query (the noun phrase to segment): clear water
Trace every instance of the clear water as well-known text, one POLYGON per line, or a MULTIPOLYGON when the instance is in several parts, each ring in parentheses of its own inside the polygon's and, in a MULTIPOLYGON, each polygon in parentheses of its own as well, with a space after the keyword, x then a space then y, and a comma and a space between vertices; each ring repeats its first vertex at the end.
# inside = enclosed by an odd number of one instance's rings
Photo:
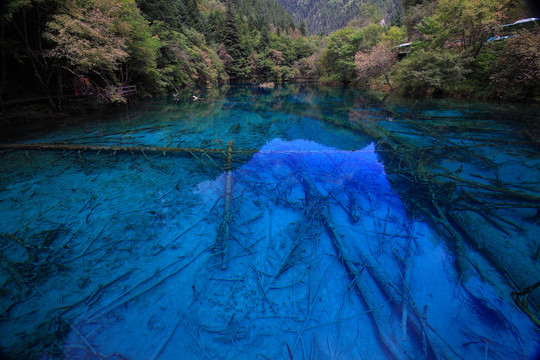
MULTIPOLYGON (((540 337, 536 326, 510 295, 540 280, 538 222, 540 166, 539 151, 526 135, 534 130, 515 124, 540 120, 537 109, 441 100, 419 101, 391 100, 383 105, 378 98, 362 91, 311 86, 289 85, 272 89, 238 86, 181 93, 181 100, 163 99, 146 102, 135 110, 69 119, 64 125, 10 137, 9 142, 225 149, 229 140, 233 141, 232 169, 228 172, 225 153, 186 153, 44 150, 2 150, 0 160, 0 344, 6 358, 34 359, 536 359, 540 337)), ((534 315, 540 303, 540 288, 527 294, 528 307, 534 315)))

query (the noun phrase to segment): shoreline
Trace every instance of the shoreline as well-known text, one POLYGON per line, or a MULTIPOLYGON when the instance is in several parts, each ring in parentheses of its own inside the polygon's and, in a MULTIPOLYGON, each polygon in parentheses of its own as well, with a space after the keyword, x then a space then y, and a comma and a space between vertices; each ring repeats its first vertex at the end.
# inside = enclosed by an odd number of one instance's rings
MULTIPOLYGON (((3 104, 8 104, 7 109, 0 114, 0 141, 9 141, 15 137, 19 138, 25 134, 50 128, 56 128, 66 126, 69 118, 81 115, 103 112, 122 112, 137 106, 142 102, 148 99, 164 97, 168 96, 140 97, 133 98, 126 104, 103 104, 98 102, 96 96, 79 96, 69 95, 64 98, 62 111, 54 113, 40 98, 13 100, 3 104)), ((365 87, 355 85, 343 86, 305 79, 298 81, 275 83, 276 86, 289 85, 324 86, 331 88, 338 88, 364 90, 379 93, 382 102, 391 102, 401 99, 409 101, 449 100, 469 102, 483 102, 493 104, 523 106, 539 106, 539 102, 491 98, 474 97, 464 94, 443 95, 433 94, 429 96, 418 96, 405 94, 397 89, 392 92, 385 92, 383 88, 365 87)), ((262 82, 248 81, 250 82, 237 82, 220 84, 214 88, 224 86, 232 87, 241 86, 260 86, 262 82)), ((194 86, 182 88, 183 92, 191 88, 196 93, 200 87, 194 86)))

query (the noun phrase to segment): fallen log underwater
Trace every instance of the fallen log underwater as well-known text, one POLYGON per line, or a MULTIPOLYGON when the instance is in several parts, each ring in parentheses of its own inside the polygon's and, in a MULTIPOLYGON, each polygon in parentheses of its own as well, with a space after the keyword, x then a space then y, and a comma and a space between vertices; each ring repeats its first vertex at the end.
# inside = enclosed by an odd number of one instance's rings
MULTIPOLYGON (((499 226, 493 225, 502 222, 514 226, 518 232, 524 230, 488 209, 496 209, 502 199, 511 199, 514 206, 536 210, 540 209, 540 197, 536 189, 528 188, 510 188, 511 184, 502 184, 498 179, 484 183, 460 176, 460 171, 452 172, 437 163, 437 155, 444 160, 448 155, 447 148, 438 155, 435 148, 428 154, 432 157, 427 164, 421 161, 423 149, 418 149, 407 142, 404 136, 394 136, 388 131, 370 119, 362 119, 357 122, 365 132, 377 140, 377 149, 383 156, 386 162, 397 169, 387 173, 391 182, 410 212, 414 212, 420 216, 425 217, 443 234, 448 245, 455 252, 457 268, 463 279, 467 278, 467 272, 474 271, 467 253, 471 251, 477 252, 490 263, 507 282, 508 286, 514 289, 513 294, 517 294, 536 283, 540 278, 540 271, 536 265, 533 254, 528 256, 510 245, 508 232, 499 226), (470 205, 471 200, 479 206, 474 207, 470 205), (407 189, 400 191, 403 186, 407 189)), ((519 301, 513 296, 517 305, 540 327, 540 291, 526 293, 530 302, 519 301)), ((454 144, 450 140, 444 139, 445 143, 454 144)), ((441 141, 440 135, 436 134, 436 140, 441 141)), ((508 299, 511 294, 506 294, 508 299)))
POLYGON ((222 154, 226 152, 226 149, 221 149, 211 148, 207 149, 203 148, 187 148, 165 147, 141 146, 118 146, 96 145, 74 144, 35 143, 31 144, 0 144, 0 149, 11 150, 50 150, 57 151, 61 150, 68 151, 90 151, 127 152, 149 152, 166 154, 167 153, 215 153, 222 154))
MULTIPOLYGON (((74 144, 39 143, 4 143, 0 145, 0 150, 14 150, 54 151, 109 152, 126 152, 131 153, 142 152, 166 154, 193 154, 197 153, 208 154, 217 154, 224 155, 226 158, 229 151, 228 148, 203 148, 195 147, 191 148, 169 147, 143 146, 124 146, 102 145, 74 144)), ((319 150, 267 150, 249 149, 235 148, 231 150, 231 154, 238 155, 269 154, 284 154, 307 155, 322 152, 319 150)), ((329 154, 340 153, 345 153, 350 152, 347 150, 332 150, 324 152, 329 154)))
MULTIPOLYGON (((352 282, 359 295, 364 301, 375 324, 379 340, 383 346, 391 355, 395 359, 402 359, 415 358, 414 345, 406 338, 407 323, 411 324, 410 328, 417 339, 422 339, 425 343, 423 358, 428 357, 428 353, 432 355, 437 359, 453 357, 452 358, 463 358, 430 328, 425 315, 421 313, 414 303, 410 298, 410 293, 405 292, 401 295, 384 270, 378 266, 367 256, 360 254, 360 258, 351 254, 341 240, 342 236, 338 233, 331 214, 328 199, 322 195, 313 181, 308 175, 303 174, 299 176, 299 181, 303 186, 306 197, 307 206, 314 207, 312 203, 316 203, 319 220, 324 227, 336 251, 338 258, 352 278, 352 282), (385 311, 381 305, 389 301, 394 305, 403 307, 402 318, 391 322, 401 324, 401 341, 397 341, 397 334, 393 333, 390 318, 391 314, 385 311), (380 290, 380 294, 372 289, 380 290)), ((408 290, 408 285, 404 283, 404 287, 408 290)))
POLYGON ((221 269, 227 269, 227 244, 229 240, 231 223, 233 219, 231 207, 232 187, 232 165, 233 143, 231 139, 228 143, 226 156, 227 156, 225 194, 224 193, 225 199, 223 220, 218 227, 216 241, 214 247, 215 254, 219 259, 219 265, 221 269))

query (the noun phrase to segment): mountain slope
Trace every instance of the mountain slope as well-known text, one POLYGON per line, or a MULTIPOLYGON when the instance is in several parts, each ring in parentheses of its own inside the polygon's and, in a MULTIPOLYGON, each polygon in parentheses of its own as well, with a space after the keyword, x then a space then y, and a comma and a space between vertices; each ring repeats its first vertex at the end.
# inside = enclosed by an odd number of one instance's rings
POLYGON ((286 29, 289 27, 295 27, 293 19, 289 13, 286 10, 282 4, 275 0, 234 0, 238 10, 240 13, 248 18, 252 17, 267 24, 271 24, 282 29, 286 29))
POLYGON ((373 3, 384 17, 387 23, 393 20, 399 13, 401 0, 278 0, 292 16, 294 20, 298 23, 305 21, 308 29, 311 34, 316 34, 321 33, 328 34, 347 25, 348 22, 358 16, 358 10, 361 4, 366 2, 373 3))

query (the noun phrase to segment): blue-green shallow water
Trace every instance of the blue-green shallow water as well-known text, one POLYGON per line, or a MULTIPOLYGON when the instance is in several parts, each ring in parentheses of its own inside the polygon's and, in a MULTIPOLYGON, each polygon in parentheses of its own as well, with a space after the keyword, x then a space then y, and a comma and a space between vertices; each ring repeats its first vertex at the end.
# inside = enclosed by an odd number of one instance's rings
MULTIPOLYGON (((0 163, 0 283, 0 343, 7 358, 59 359, 535 359, 538 353, 539 331, 510 295, 540 280, 538 260, 539 152, 527 135, 535 131, 515 124, 539 119, 535 108, 436 100, 420 101, 391 100, 383 106, 376 97, 361 91, 311 86, 289 85, 272 89, 237 86, 194 92, 200 99, 192 102, 190 93, 183 93, 180 101, 153 99, 130 111, 71 119, 61 126, 13 137, 8 142, 213 148, 224 148, 231 139, 235 148, 254 151, 233 153, 233 169, 228 173, 224 155, 142 152, 2 151, 0 163)), ((527 296, 530 310, 540 305, 536 288, 527 296)))

